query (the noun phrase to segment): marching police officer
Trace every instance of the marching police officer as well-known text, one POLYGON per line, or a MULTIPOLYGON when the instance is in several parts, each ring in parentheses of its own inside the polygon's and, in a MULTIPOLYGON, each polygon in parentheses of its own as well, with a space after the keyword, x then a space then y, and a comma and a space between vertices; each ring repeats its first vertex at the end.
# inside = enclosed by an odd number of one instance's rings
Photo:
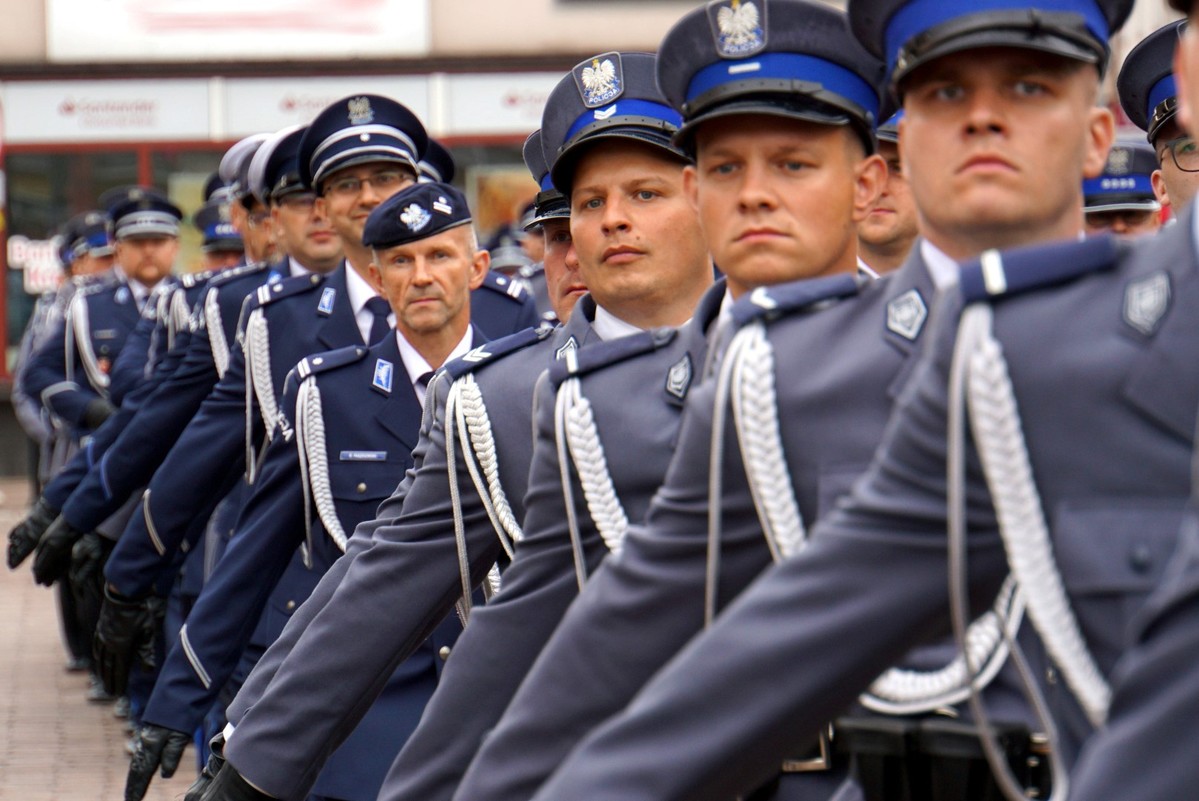
POLYGON ((869 269, 878 274, 884 274, 902 266, 907 259, 918 235, 916 207, 912 198, 908 178, 899 154, 898 135, 898 123, 904 113, 900 110, 888 118, 877 127, 876 133, 878 153, 887 162, 888 174, 882 193, 868 217, 858 224, 859 253, 862 261, 869 269))
MULTIPOLYGON (((589 187, 596 195, 594 219, 591 223, 595 263, 594 301, 586 298, 577 304, 567 325, 553 337, 531 331, 498 342, 446 368, 454 384, 437 382, 434 409, 448 421, 431 429, 449 432, 445 441, 432 441, 409 486, 383 505, 372 531, 358 531, 372 538, 346 569, 335 594, 311 619, 260 697, 236 705, 247 708, 230 736, 225 753, 228 761, 205 797, 239 797, 250 785, 275 798, 304 795, 327 745, 344 738, 379 687, 372 679, 380 669, 398 664, 421 638, 412 639, 445 616, 455 600, 482 582, 519 529, 532 442, 532 399, 536 378, 556 353, 566 354, 643 327, 686 320, 711 276, 710 264, 698 240, 698 225, 680 190, 658 175, 664 171, 678 183, 684 159, 668 142, 678 116, 663 104, 653 81, 653 57, 643 54, 605 54, 580 65, 580 69, 621 59, 621 101, 640 111, 635 115, 603 114, 603 101, 588 109, 571 76, 558 86, 575 118, 597 123, 570 133, 559 159, 575 162, 605 148, 619 149, 631 137, 644 143, 636 159, 646 185, 627 175, 618 186, 597 177, 589 187), (321 710, 297 708, 292 693, 315 674, 339 678, 314 702, 321 710), (406 600, 383 620, 364 616, 361 610, 374 607, 403 584, 406 600), (604 264, 601 228, 610 223, 625 246, 614 246, 604 264), (286 751, 278 751, 274 731, 298 732, 294 718, 304 719, 302 741, 290 736, 286 751), (329 640, 349 635, 353 654, 329 640), (460 427, 469 434, 464 441, 455 436, 460 427)), ((570 126, 555 120, 560 132, 570 126)))
POLYGON ((1128 53, 1118 76, 1116 86, 1122 108, 1130 121, 1146 132, 1148 141, 1155 151, 1159 168, 1152 177, 1154 191, 1162 205, 1169 206, 1178 213, 1191 201, 1199 190, 1199 150, 1194 139, 1178 122, 1178 100, 1174 70, 1174 54, 1184 23, 1177 21, 1169 23, 1148 36, 1128 53))
POLYGON ((1151 176, 1158 171, 1157 160, 1151 147, 1140 142, 1117 142, 1109 152, 1102 175, 1083 180, 1083 188, 1085 223, 1088 234, 1095 234, 1109 231, 1114 234, 1131 236, 1156 232, 1161 226, 1161 205, 1156 198, 1151 176))
POLYGON ((210 200, 197 211, 192 220, 201 233, 203 260, 203 270, 219 270, 234 266, 243 262, 245 251, 243 239, 230 220, 230 202, 219 200, 214 202, 210 200))

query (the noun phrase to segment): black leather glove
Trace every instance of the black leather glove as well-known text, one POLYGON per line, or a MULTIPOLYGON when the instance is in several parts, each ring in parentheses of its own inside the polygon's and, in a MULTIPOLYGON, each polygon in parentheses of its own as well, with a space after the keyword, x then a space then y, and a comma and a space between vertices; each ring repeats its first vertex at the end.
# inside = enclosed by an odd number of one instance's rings
POLYGON ((103 539, 97 532, 86 532, 75 544, 72 549, 70 566, 68 570, 68 580, 75 587, 95 586, 97 593, 103 585, 102 573, 107 552, 103 539))
POLYGON ((106 585, 93 645, 96 670, 108 693, 121 696, 126 690, 131 665, 136 658, 146 670, 153 670, 155 663, 154 642, 164 611, 161 599, 153 597, 138 600, 124 597, 106 585))
POLYGON ((37 545, 32 568, 35 580, 39 584, 50 586, 65 575, 71 563, 71 556, 74 545, 85 534, 70 525, 65 519, 59 516, 45 532, 37 545))
POLYGON ((226 763, 223 754, 225 740, 223 732, 214 736, 209 743, 210 755, 199 776, 186 792, 183 801, 201 801, 207 789, 226 763))
POLYGON ((272 801, 273 797, 266 794, 254 787, 242 777, 232 765, 226 763, 202 797, 202 801, 272 801))
POLYGON ((106 400, 102 398, 95 398, 86 404, 83 416, 82 423, 85 428, 92 430, 99 428, 116 410, 114 406, 106 400))
POLYGON ((50 506, 43 498, 39 497, 28 516, 10 531, 7 556, 8 569, 15 569, 34 551, 43 534, 59 515, 58 511, 50 506))
POLYGON ((142 801, 156 771, 160 769, 163 779, 170 778, 176 772, 185 748, 191 741, 190 734, 151 724, 145 724, 138 730, 134 740, 134 751, 127 776, 125 791, 125 801, 142 801))

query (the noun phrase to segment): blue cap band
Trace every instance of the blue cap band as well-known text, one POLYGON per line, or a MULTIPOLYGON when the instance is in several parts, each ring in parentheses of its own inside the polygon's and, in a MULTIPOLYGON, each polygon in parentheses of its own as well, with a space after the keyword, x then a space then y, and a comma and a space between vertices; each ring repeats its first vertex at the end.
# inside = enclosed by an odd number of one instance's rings
POLYGON ((220 239, 241 239, 240 235, 234 227, 228 223, 221 222, 206 227, 203 236, 205 240, 220 239))
POLYGON ((1083 180, 1083 193, 1085 197, 1089 198, 1107 195, 1121 195, 1135 193, 1147 195, 1150 199, 1155 197, 1150 176, 1142 174, 1131 174, 1122 176, 1103 176, 1083 180))
POLYGON ((682 118, 676 111, 667 106, 651 101, 632 98, 620 98, 615 102, 602 108, 590 109, 578 117, 568 130, 563 143, 565 145, 570 143, 581 130, 595 122, 632 116, 656 119, 678 128, 682 123, 682 118))
POLYGON ((1148 95, 1148 101, 1147 118, 1152 120, 1156 107, 1168 99, 1177 97, 1177 93, 1176 82, 1174 74, 1170 73, 1164 77, 1153 86, 1148 95))
POLYGON ((793 53, 773 52, 746 59, 716 62, 701 69, 693 76, 688 86, 685 99, 687 103, 711 90, 723 85, 750 79, 781 79, 817 82, 827 91, 842 97, 877 117, 879 102, 877 93, 870 83, 852 71, 842 66, 814 56, 793 53))
POLYGON ((554 189, 551 176, 548 172, 540 178, 539 187, 541 191, 550 191, 554 189))
POLYGON ((943 23, 992 11, 1028 11, 1035 7, 1037 11, 1072 13, 1082 15, 1087 27, 1099 42, 1106 43, 1110 34, 1108 22, 1095 0, 1037 0, 1032 4, 1018 0, 971 0, 968 4, 957 0, 913 0, 903 5, 888 21, 885 34, 885 53, 889 74, 893 73, 900 50, 914 37, 943 23))
POLYGON ((93 234, 84 239, 89 250, 102 248, 111 246, 111 240, 106 232, 101 231, 93 234))

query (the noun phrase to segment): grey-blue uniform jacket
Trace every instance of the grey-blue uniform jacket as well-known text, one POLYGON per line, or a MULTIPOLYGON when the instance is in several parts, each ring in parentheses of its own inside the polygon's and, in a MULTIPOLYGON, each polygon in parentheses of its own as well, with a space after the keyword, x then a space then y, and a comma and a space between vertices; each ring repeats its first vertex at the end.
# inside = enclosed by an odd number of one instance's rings
POLYGON ((257 366, 247 352, 252 344, 233 349, 227 369, 150 480, 138 512, 131 519, 106 566, 106 579, 124 596, 143 597, 168 576, 182 546, 195 544, 216 504, 229 492, 249 464, 256 460, 267 432, 277 421, 264 424, 264 409, 278 404, 284 379, 291 368, 307 355, 364 342, 349 304, 344 264, 328 275, 299 276, 260 287, 246 310, 247 341, 252 318, 259 314, 266 330, 266 364, 257 366), (257 384, 248 365, 257 367, 262 380, 247 403, 247 384, 257 384), (259 389, 269 389, 269 400, 259 389))
POLYGON ((154 471, 217 382, 229 361, 231 346, 237 348, 237 325, 245 298, 266 280, 267 266, 260 264, 229 269, 209 279, 196 312, 194 329, 178 339, 144 390, 145 394, 136 393, 102 426, 88 443, 87 453, 77 456, 43 491, 45 498, 75 529, 88 531, 118 509, 131 495, 148 483, 154 471))
MULTIPOLYGON (((848 499, 820 521, 802 553, 771 568, 650 681, 627 708, 586 737, 535 798, 726 800, 766 779, 791 749, 811 737, 907 649, 947 628, 948 383, 963 299, 980 297, 994 313, 993 330, 1006 356, 1035 483, 1073 614, 1099 673, 1108 674, 1123 645, 1128 620, 1160 578, 1177 538, 1182 509, 1190 491, 1190 463, 1199 390, 1193 322, 1199 312, 1199 279, 1190 214, 1169 232, 1134 245, 1118 245, 1106 237, 1006 255, 1005 270, 965 268, 962 294, 943 299, 920 361, 899 399, 873 462, 848 499), (1002 289, 989 299, 978 287, 1002 289)), ((991 495, 971 436, 965 442, 964 516, 969 542, 968 590, 977 609, 990 604, 1008 569, 991 495)), ((1061 672, 1053 671, 1043 684, 1067 761, 1090 727, 1061 672)))
MULTIPOLYGON (((446 405, 451 381, 436 380, 426 401, 435 415, 422 461, 401 492, 380 507, 376 520, 359 528, 353 539, 370 538, 363 548, 328 573, 310 599, 319 606, 294 621, 252 674, 228 713, 237 728, 227 744, 226 759, 253 784, 276 798, 303 797, 312 785, 327 749, 340 743, 352 730, 383 687, 388 676, 448 614, 463 595, 446 458, 446 405)), ((595 304, 587 297, 578 302, 570 323, 552 334, 530 330, 489 344, 446 366, 450 377, 475 383, 485 403, 498 459, 498 482, 516 520, 521 520, 532 449, 533 394, 537 379, 555 355, 600 341, 590 326, 595 304)), ((454 476, 460 491, 463 529, 472 588, 478 586, 503 553, 497 533, 467 470, 459 441, 454 476)))
POLYGON ((565 379, 577 378, 590 409, 615 500, 602 508, 635 521, 643 516, 655 491, 661 484, 675 446, 683 401, 693 379, 697 381, 707 353, 706 330, 719 312, 725 292, 723 280, 706 292, 691 322, 682 328, 648 331, 588 347, 569 359, 556 361, 536 391, 535 436, 521 540, 516 545, 514 558, 503 574, 503 589, 488 605, 475 611, 421 724, 390 771, 379 801, 402 798, 449 799, 483 738, 497 722, 533 661, 578 592, 582 578, 596 570, 609 551, 589 510, 574 459, 568 459, 583 567, 580 575, 568 524, 555 424, 557 388, 565 379))
MULTIPOLYGON (((356 346, 305 358, 287 377, 282 406, 287 415, 267 449, 261 471, 237 523, 235 535, 192 610, 176 647, 168 656, 142 719, 183 732, 195 729, 234 670, 258 620, 257 641, 271 643, 328 568, 342 556, 346 538, 360 522, 372 519, 380 503, 392 494, 411 462, 423 414, 392 334, 373 347, 356 346), (321 454, 307 450, 318 442, 312 417, 297 425, 300 398, 312 412, 314 392, 319 399, 321 454)), ((420 717, 443 662, 436 655, 440 647, 452 645, 462 625, 449 618, 394 674, 386 690, 346 743, 332 756, 316 786, 316 794, 348 800, 373 801, 389 765, 420 717)))

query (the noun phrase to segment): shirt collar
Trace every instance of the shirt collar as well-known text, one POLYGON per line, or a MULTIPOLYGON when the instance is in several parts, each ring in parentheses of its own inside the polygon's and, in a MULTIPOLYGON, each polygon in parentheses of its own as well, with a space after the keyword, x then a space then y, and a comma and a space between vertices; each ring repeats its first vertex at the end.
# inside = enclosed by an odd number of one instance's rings
MULTIPOLYGON (((435 370, 403 335, 396 329, 395 334, 402 362, 412 385, 416 388, 419 378, 435 370)), ((446 358, 445 364, 464 355, 471 349, 472 341, 472 330, 469 326, 463 337, 446 358)))
POLYGON ((873 280, 880 278, 879 273, 872 268, 864 261, 859 256, 857 259, 857 272, 861 277, 873 280))
POLYGON ((920 240, 920 252, 935 287, 939 292, 957 285, 960 277, 960 269, 958 263, 925 238, 920 240))
POLYGON ((592 327, 597 336, 602 340, 611 340, 637 333, 643 330, 614 316, 600 305, 596 304, 594 318, 592 322, 592 327))
POLYGON ((353 314, 357 316, 365 306, 367 302, 378 294, 356 270, 347 263, 345 268, 347 292, 353 314))
POLYGON ((294 257, 288 256, 288 263, 289 277, 296 277, 307 276, 312 272, 296 261, 294 257))

